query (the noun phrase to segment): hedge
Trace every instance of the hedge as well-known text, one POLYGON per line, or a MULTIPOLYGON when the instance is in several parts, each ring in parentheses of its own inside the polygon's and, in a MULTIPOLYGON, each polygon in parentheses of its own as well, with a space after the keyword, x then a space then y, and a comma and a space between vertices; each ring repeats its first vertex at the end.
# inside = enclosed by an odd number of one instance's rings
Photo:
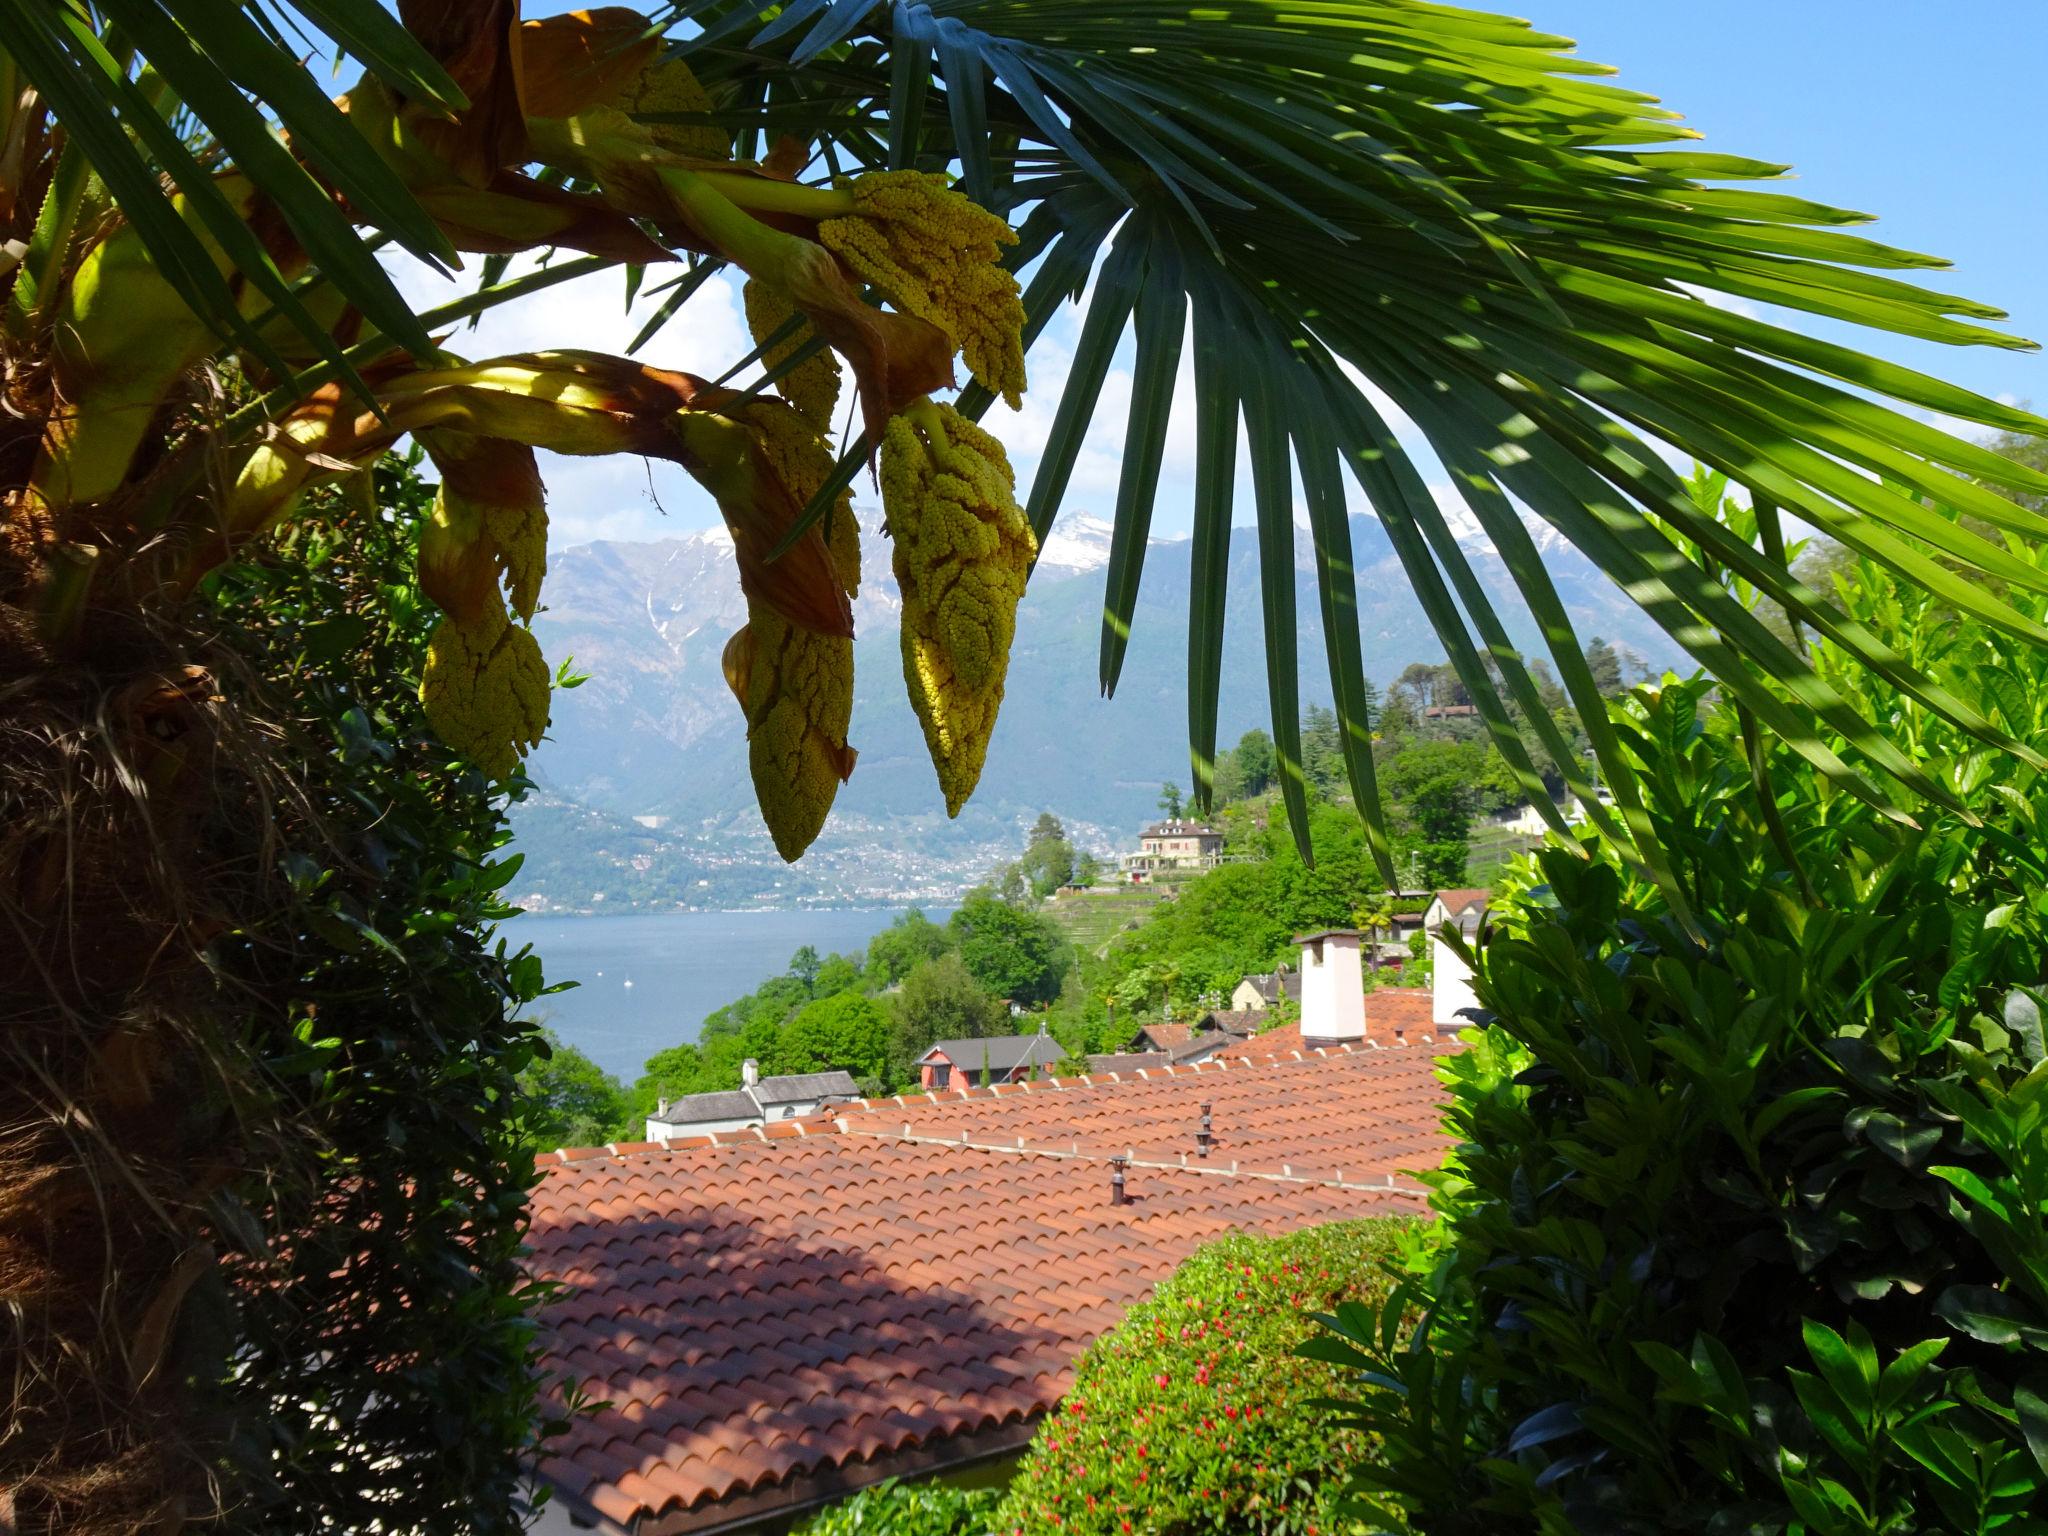
POLYGON ((1392 1287, 1384 1265, 1417 1239, 1418 1223, 1379 1218, 1329 1225, 1274 1238, 1236 1235, 1208 1244, 1083 1356, 1072 1391, 1039 1431, 993 1522, 999 1536, 1178 1536, 1210 1532, 1318 1536, 1339 1528, 1331 1515, 1342 1475, 1371 1449, 1357 1432, 1335 1428, 1311 1404, 1341 1385, 1336 1368, 1296 1356, 1295 1348, 1315 1333, 1314 1315, 1346 1302, 1377 1306, 1392 1287))

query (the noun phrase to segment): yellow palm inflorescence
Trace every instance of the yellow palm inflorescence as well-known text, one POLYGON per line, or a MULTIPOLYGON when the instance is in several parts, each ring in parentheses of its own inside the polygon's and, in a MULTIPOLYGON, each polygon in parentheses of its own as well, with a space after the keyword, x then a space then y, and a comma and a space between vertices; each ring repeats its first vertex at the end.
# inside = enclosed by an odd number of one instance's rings
MULTIPOLYGON (((714 106, 707 92, 687 64, 679 57, 665 56, 650 64, 632 87, 629 109, 633 114, 709 114, 714 106)), ((728 158, 732 147, 728 133, 714 124, 657 123, 648 125, 656 142, 669 151, 686 156, 714 160, 728 158)))
POLYGON ((947 406, 923 402, 891 420, 881 453, 881 478, 896 577, 903 597, 902 650, 905 677, 950 814, 956 816, 979 780, 1004 688, 1017 608, 1038 546, 1014 494, 1014 476, 1000 442, 947 406))
POLYGON ((467 623, 446 616, 431 636, 419 694, 429 722, 445 744, 469 757, 486 773, 500 778, 511 774, 520 756, 537 746, 549 722, 549 671, 534 636, 523 626, 512 622, 501 607, 484 617, 467 623))
POLYGON ((549 719, 549 671, 532 632, 507 614, 506 597, 521 620, 533 617, 546 564, 547 515, 533 450, 517 443, 440 429, 419 434, 444 475, 431 515, 420 531, 419 567, 422 589, 446 614, 431 639, 419 690, 429 721, 445 744, 468 755, 492 777, 506 777, 521 757, 538 745, 549 719))
MULTIPOLYGON (((749 623, 733 636, 724 653, 725 675, 747 720, 750 769, 762 815, 782 856, 793 863, 821 831, 840 784, 851 774, 856 754, 847 741, 853 697, 853 642, 851 636, 819 633, 794 623, 765 602, 749 600, 749 623)), ((781 402, 760 400, 736 411, 756 431, 759 458, 800 510, 832 470, 832 456, 799 412, 781 402)), ((825 542, 836 575, 849 598, 858 591, 859 536, 849 494, 843 494, 826 519, 825 542)))
POLYGON ((943 176, 908 170, 865 173, 850 183, 858 212, 819 223, 819 239, 862 279, 880 290, 899 308, 944 330, 976 380, 1016 409, 1026 385, 1022 338, 1024 315, 1018 281, 1001 263, 1002 250, 1018 239, 1004 220, 948 187, 943 176))
MULTIPOLYGON (((822 348, 792 369, 776 384, 781 395, 820 433, 831 431, 831 418, 842 388, 838 359, 828 348, 822 348)), ((756 344, 763 343, 798 313, 787 297, 758 279, 749 279, 742 292, 748 326, 756 344)), ((812 339, 808 324, 764 353, 763 366, 773 368, 812 339)))

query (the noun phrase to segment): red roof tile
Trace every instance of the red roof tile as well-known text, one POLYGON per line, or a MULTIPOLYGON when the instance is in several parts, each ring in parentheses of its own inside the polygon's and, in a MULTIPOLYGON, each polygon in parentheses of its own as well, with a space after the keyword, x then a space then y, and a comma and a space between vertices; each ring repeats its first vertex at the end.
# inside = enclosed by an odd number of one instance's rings
POLYGON ((1400 1171, 1433 1165, 1441 1154, 1437 1085, 1426 1043, 1282 1061, 1207 1063, 1123 1078, 866 1101, 802 1123, 804 1136, 719 1135, 650 1152, 579 1149, 548 1165, 533 1200, 530 1271, 563 1288, 540 1314, 546 1368, 609 1406, 575 1422, 540 1469, 576 1505, 644 1531, 679 1531, 727 1520, 770 1495, 778 1506, 975 1454, 1019 1436, 1066 1391, 1078 1353, 1203 1242, 1231 1231, 1276 1231, 1350 1216, 1424 1208, 1418 1187, 1400 1171), (1112 1206, 1107 1157, 1128 1152, 1130 1205, 1112 1206), (1196 1139, 1202 1104, 1210 1104, 1214 1147, 1203 1159, 1196 1139))
POLYGON ((1474 904, 1484 906, 1490 898, 1490 888, 1461 888, 1435 892, 1435 899, 1443 903, 1448 913, 1453 917, 1474 904))

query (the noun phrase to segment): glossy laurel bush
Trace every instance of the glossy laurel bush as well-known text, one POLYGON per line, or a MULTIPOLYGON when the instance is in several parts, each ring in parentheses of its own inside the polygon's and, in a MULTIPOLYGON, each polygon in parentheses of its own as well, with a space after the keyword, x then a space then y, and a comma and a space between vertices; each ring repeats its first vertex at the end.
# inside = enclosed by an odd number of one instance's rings
POLYGON ((1388 1293, 1386 1264, 1415 1234, 1413 1222, 1378 1220, 1335 1224, 1274 1238, 1233 1235, 1205 1246, 1084 1356, 1067 1397, 1041 1428, 990 1529, 999 1536, 1191 1536, 1195 1533, 1334 1533, 1331 1509, 1344 1467, 1370 1444, 1368 1435, 1346 1431, 1333 1435, 1310 1404, 1341 1380, 1330 1366, 1294 1353, 1313 1329, 1312 1316, 1340 1303, 1374 1306, 1388 1293))
MULTIPOLYGON (((1448 1070, 1458 1154, 1437 1179, 1438 1252, 1380 1318, 1350 1308, 1321 1352, 1363 1370, 1341 1422, 1382 1437, 1380 1457, 1357 1468, 1359 1509, 1424 1532, 1782 1532, 2039 1531, 2048 1508, 2048 1147, 2041 991, 2048 932, 2048 785, 2008 757, 1968 751, 1905 700, 1877 698, 1894 731, 1983 822, 1935 811, 1918 831, 1885 820, 1764 748, 1753 766, 1740 717, 1697 683, 1666 683, 1616 713, 1649 790, 1658 832, 1705 932, 1697 943, 1601 841, 1587 862, 1557 847, 1542 854, 1479 948, 1477 991, 1493 1022, 1448 1070)), ((2004 657, 1988 637, 1863 569, 1843 605, 1937 669, 2004 668, 2009 724, 2040 743, 2041 659, 2004 657)))
POLYGON ((537 1407, 528 1288, 516 1264, 533 1166, 516 1075, 545 1045, 517 1012, 544 989, 539 959, 492 933, 512 912, 501 894, 518 861, 504 857, 504 799, 475 769, 457 768, 426 726, 417 695, 418 666, 437 613, 417 592, 412 538, 433 491, 404 459, 388 458, 376 473, 374 509, 330 493, 277 553, 217 573, 204 595, 222 618, 216 668, 239 669, 295 782, 272 806, 269 854, 278 870, 265 911, 216 940, 211 954, 243 1034, 239 1175, 211 1198, 222 1280, 203 1309, 225 1364, 217 1386, 227 1527, 241 1531, 511 1532, 520 1529, 521 1456, 547 1428, 537 1407))
POLYGON ((902 1483, 891 1480, 865 1490, 825 1510, 802 1529, 802 1536, 980 1536, 987 1530, 1000 1495, 999 1489, 954 1487, 936 1483, 902 1483))

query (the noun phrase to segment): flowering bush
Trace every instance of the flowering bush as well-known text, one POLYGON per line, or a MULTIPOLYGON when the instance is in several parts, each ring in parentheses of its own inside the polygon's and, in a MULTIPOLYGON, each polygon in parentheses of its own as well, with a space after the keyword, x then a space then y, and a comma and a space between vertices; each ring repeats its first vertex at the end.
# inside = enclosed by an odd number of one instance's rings
POLYGON ((1335 1429, 1308 1405, 1340 1384, 1335 1368, 1296 1356, 1294 1349, 1314 1332, 1312 1316, 1345 1301, 1377 1306, 1390 1288, 1381 1264, 1415 1239, 1417 1224, 1394 1219, 1333 1224, 1276 1238, 1229 1236, 1204 1248, 1082 1358, 1073 1390, 1041 1428, 991 1527, 1002 1536, 1171 1536, 1201 1532, 1319 1535, 1345 1528, 1330 1515, 1340 1478, 1368 1449, 1357 1432, 1335 1429))

